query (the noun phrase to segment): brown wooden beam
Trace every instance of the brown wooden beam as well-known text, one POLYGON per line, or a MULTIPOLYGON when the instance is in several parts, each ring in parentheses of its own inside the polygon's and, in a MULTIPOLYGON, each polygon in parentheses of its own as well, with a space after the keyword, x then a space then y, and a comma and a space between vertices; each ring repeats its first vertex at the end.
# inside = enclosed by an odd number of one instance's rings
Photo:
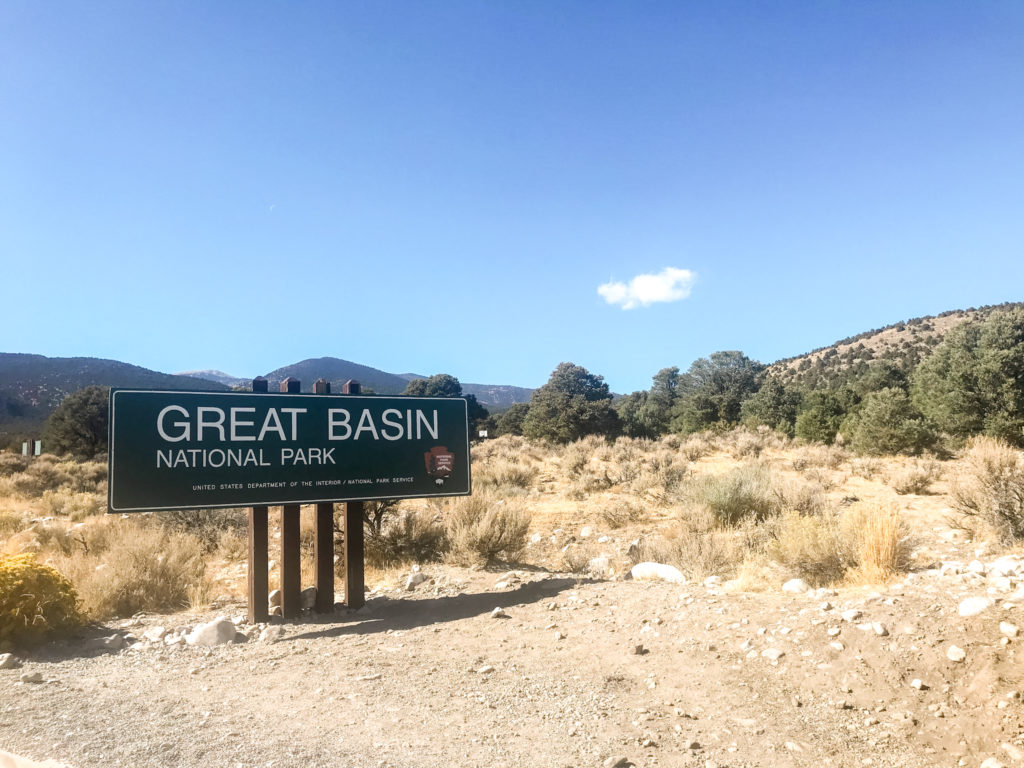
MULTIPOLYGON (((262 623, 269 620, 268 605, 269 592, 268 575, 268 510, 266 506, 254 506, 248 512, 248 571, 247 575, 248 587, 248 619, 250 623, 262 623)), ((261 376, 252 380, 252 389, 254 393, 268 393, 268 381, 261 376)))
POLYGON ((345 503, 344 553, 345 563, 345 605, 351 609, 358 609, 364 605, 364 541, 363 518, 363 502, 359 501, 345 503))

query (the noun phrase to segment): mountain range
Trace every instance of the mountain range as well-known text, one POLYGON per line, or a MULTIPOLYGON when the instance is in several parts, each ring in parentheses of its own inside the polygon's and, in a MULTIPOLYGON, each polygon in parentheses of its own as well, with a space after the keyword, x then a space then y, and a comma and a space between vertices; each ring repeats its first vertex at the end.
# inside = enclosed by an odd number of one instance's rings
MULTIPOLYGON (((235 387, 249 387, 252 380, 213 370, 199 370, 168 374, 113 360, 86 357, 52 358, 34 354, 0 353, 0 445, 38 435, 46 419, 67 395, 88 386, 155 388, 210 391, 228 391, 235 387)), ((282 380, 292 377, 300 380, 303 392, 309 392, 317 379, 323 378, 331 382, 332 392, 339 392, 346 381, 354 379, 367 389, 379 394, 400 394, 413 378, 426 378, 417 374, 394 374, 338 358, 326 357, 301 361, 264 374, 271 391, 278 391, 282 380)), ((505 385, 463 384, 463 394, 473 394, 484 407, 500 410, 518 402, 528 402, 532 389, 505 385)))

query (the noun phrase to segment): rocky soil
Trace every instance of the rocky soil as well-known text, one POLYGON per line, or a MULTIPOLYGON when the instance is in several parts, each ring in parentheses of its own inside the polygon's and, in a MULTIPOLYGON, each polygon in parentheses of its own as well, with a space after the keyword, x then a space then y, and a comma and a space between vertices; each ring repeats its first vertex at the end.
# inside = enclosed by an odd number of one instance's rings
POLYGON ((714 578, 703 584, 588 578, 539 570, 505 573, 425 566, 425 581, 370 594, 365 608, 263 627, 244 624, 244 605, 235 601, 201 614, 143 615, 22 658, 9 658, 0 672, 0 749, 34 760, 52 759, 79 768, 98 766, 341 766, 408 768, 443 766, 729 766, 873 766, 900 767, 1024 765, 1024 667, 1016 656, 1024 602, 1024 556, 989 556, 953 542, 935 563, 879 589, 810 590, 798 582, 768 593, 742 593, 714 578))

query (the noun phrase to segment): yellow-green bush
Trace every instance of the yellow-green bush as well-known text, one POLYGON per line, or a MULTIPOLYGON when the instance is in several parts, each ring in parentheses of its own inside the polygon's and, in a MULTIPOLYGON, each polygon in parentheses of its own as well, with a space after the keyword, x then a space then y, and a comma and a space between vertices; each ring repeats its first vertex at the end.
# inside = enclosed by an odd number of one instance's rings
POLYGON ((518 556, 525 547, 531 516, 521 504, 513 500, 496 500, 484 493, 453 500, 445 514, 445 527, 450 547, 449 556, 453 562, 466 565, 494 562, 500 558, 509 561, 518 556))
POLYGON ((52 567, 39 563, 31 553, 0 558, 0 646, 17 646, 26 647, 72 631, 84 622, 78 607, 78 596, 72 584, 52 567))

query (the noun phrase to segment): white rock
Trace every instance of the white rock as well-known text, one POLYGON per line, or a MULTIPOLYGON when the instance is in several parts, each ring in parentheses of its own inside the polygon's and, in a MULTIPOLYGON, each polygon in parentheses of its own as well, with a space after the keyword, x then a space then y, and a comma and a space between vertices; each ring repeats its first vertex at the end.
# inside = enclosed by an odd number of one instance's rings
POLYGON ((543 540, 543 536, 539 533, 534 533, 530 538, 530 543, 535 544, 539 543, 543 540))
POLYGON ((311 586, 304 589, 300 592, 300 607, 305 610, 310 610, 314 608, 316 604, 317 590, 315 586, 311 586))
POLYGON ((879 622, 873 622, 871 626, 875 634, 879 636, 884 637, 889 635, 889 631, 885 625, 879 622))
POLYGON ((484 665, 477 669, 476 671, 478 674, 485 675, 493 673, 495 669, 492 665, 484 665))
POLYGON ((0 654, 0 669, 15 669, 18 665, 18 660, 10 653, 0 654))
POLYGON ((795 578, 785 582, 782 586, 782 591, 786 593, 795 594, 802 594, 810 591, 810 587, 803 579, 795 578))
POLYGON ((985 574, 987 569, 984 563, 978 560, 974 560, 968 564, 967 569, 969 572, 981 575, 985 574))
POLYGON ((955 645, 950 645, 946 653, 948 659, 955 662, 962 662, 966 657, 966 652, 961 648, 955 645))
POLYGON ((507 612, 500 607, 495 607, 492 611, 490 615, 491 618, 509 618, 507 612))
POLYGON ((282 602, 282 595, 280 589, 275 589, 270 592, 268 597, 269 607, 276 607, 281 606, 282 602))
POLYGON ((958 607, 958 614, 962 617, 970 617, 978 615, 992 606, 993 602, 991 599, 983 597, 970 597, 961 601, 958 607))
POLYGON ((586 539, 591 537, 594 533, 593 527, 588 525, 583 527, 580 532, 580 538, 586 539))
POLYGON ((979 768, 1005 768, 1005 765, 997 759, 992 757, 986 759, 981 763, 979 768))
POLYGON ((425 574, 421 572, 415 572, 410 574, 406 582, 405 589, 408 591, 412 591, 420 584, 428 580, 429 577, 425 574))
POLYGON ((20 677, 20 681, 23 683, 43 683, 43 677, 41 672, 35 671, 37 672, 23 673, 20 677))
POLYGON ((771 661, 777 661, 786 654, 780 649, 772 647, 766 649, 761 652, 761 656, 771 661))
POLYGON ((924 690, 926 687, 922 680, 915 678, 910 683, 911 687, 917 690, 924 690))
POLYGON ((165 637, 168 631, 164 626, 155 626, 146 630, 143 634, 143 638, 151 642, 159 642, 165 637))
POLYGON ((208 623, 197 625, 185 639, 189 645, 214 646, 234 641, 237 630, 233 622, 225 617, 219 617, 208 623))
POLYGON ((829 644, 832 649, 838 651, 842 651, 845 649, 845 645, 839 641, 833 641, 829 643, 829 644))
POLYGON ((1014 638, 1018 636, 1019 632, 1019 627, 1013 623, 1003 621, 1005 622, 1000 622, 999 628, 1002 635, 1009 638, 1014 638))
POLYGON ((681 572, 675 567, 670 565, 652 562, 644 562, 633 566, 630 572, 633 579, 640 581, 665 581, 673 583, 685 583, 685 578, 681 572))
POLYGON ((864 614, 858 609, 848 609, 840 614, 842 619, 847 622, 853 622, 860 618, 864 614))
POLYGON ((260 633, 258 638, 258 642, 263 643, 275 643, 285 638, 285 631, 283 627, 272 625, 264 628, 260 633))

